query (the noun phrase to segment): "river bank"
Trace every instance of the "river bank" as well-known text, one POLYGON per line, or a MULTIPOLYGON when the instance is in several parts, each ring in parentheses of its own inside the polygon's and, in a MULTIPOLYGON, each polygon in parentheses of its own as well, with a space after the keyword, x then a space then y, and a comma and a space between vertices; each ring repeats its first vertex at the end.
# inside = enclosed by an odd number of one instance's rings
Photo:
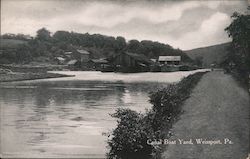
POLYGON ((161 154, 163 146, 162 142, 166 139, 170 137, 172 125, 177 121, 179 117, 182 112, 182 106, 184 101, 189 98, 191 93, 193 89, 203 76, 207 72, 198 72, 183 78, 179 83, 171 84, 167 87, 156 92, 150 94, 150 103, 154 106, 144 114, 128 109, 119 109, 111 116, 117 118, 118 123, 116 128, 111 132, 112 136, 108 141, 108 143, 110 150, 106 157, 111 158, 143 158, 148 159, 155 158, 159 158, 161 154))
POLYGON ((25 73, 23 72, 9 72, 11 73, 0 74, 0 82, 5 82, 18 81, 31 80, 40 79, 53 78, 68 77, 72 77, 75 75, 67 75, 55 73, 45 72, 36 72, 38 73, 30 72, 25 73))
POLYGON ((248 92, 244 88, 240 87, 236 80, 231 75, 225 74, 221 71, 213 71, 203 76, 203 77, 193 91, 190 98, 186 100, 183 106, 184 114, 182 114, 180 119, 174 125, 172 131, 173 136, 169 140, 174 141, 180 139, 192 141, 193 144, 167 144, 162 157, 164 159, 187 158, 221 159, 222 158, 247 158, 249 151, 249 106, 250 100, 248 92), (212 145, 206 144, 198 144, 195 139, 199 139, 211 141, 219 141, 212 145))
POLYGON ((1 125, 3 129, 1 133, 2 139, 2 155, 7 158, 35 158, 38 156, 44 158, 70 158, 73 156, 79 158, 104 158, 107 151, 107 136, 102 136, 103 133, 108 132, 116 127, 116 120, 112 118, 109 114, 115 113, 116 108, 128 108, 140 112, 145 112, 145 109, 151 109, 152 105, 149 102, 148 93, 166 87, 170 84, 178 82, 185 77, 195 72, 186 72, 156 73, 133 73, 129 74, 119 73, 105 73, 94 71, 90 72, 86 71, 59 71, 54 73, 76 75, 75 77, 55 78, 13 82, 4 82, 0 84, 1 125), (12 139, 10 143, 9 137, 12 139))

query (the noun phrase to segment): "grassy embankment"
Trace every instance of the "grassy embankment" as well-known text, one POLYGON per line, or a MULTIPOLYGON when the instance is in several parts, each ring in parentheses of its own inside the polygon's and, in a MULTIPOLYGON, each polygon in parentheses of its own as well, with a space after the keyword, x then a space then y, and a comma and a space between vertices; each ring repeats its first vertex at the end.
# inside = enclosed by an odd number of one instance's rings
POLYGON ((26 66, 8 65, 0 65, 0 82, 20 81, 27 80, 43 79, 47 78, 51 78, 68 77, 72 77, 72 75, 66 75, 55 73, 51 73, 47 72, 48 68, 49 67, 42 67, 26 66))
POLYGON ((182 114, 180 119, 176 122, 171 130, 174 135, 170 137, 170 141, 177 141, 177 144, 167 145, 162 157, 168 159, 200 158, 205 159, 234 159, 247 158, 249 151, 249 130, 250 126, 249 123, 250 97, 246 90, 243 89, 231 75, 224 74, 222 70, 217 70, 205 74, 195 88, 193 89, 192 94, 183 104, 182 108, 185 113, 182 114), (196 139, 216 141, 221 141, 220 144, 199 144, 196 139), (177 139, 187 140, 191 139, 193 144, 180 144, 177 139), (234 143, 232 144, 225 143, 225 139, 228 139, 234 143))
POLYGON ((150 102, 153 106, 151 110, 149 110, 144 114, 138 113, 129 109, 118 109, 115 114, 111 115, 117 119, 118 124, 117 126, 110 135, 112 138, 108 140, 108 144, 111 149, 107 155, 108 158, 131 159, 138 159, 142 158, 146 159, 153 158, 160 158, 161 153, 164 149, 164 139, 170 138, 171 134, 170 130, 172 126, 177 120, 182 112, 182 107, 183 103, 190 95, 193 89, 205 73, 206 72, 200 72, 189 76, 185 78, 178 83, 169 85, 168 87, 158 91, 150 94, 150 102))
POLYGON ((14 72, 16 73, 12 73, 0 74, 0 82, 4 82, 17 81, 29 80, 42 79, 51 78, 68 77, 72 77, 68 75, 64 75, 55 73, 39 72, 41 73, 26 73, 14 72))

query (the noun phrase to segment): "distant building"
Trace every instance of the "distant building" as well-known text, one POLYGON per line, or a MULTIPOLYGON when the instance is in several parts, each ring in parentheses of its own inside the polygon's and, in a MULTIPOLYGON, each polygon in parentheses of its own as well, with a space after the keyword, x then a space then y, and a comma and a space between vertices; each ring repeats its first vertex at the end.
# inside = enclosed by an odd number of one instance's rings
POLYGON ((70 51, 66 51, 65 53, 64 51, 64 56, 67 60, 71 60, 72 58, 72 52, 70 51))
POLYGON ((90 53, 87 51, 82 49, 78 49, 74 51, 73 54, 74 59, 77 59, 83 63, 85 63, 89 61, 90 57, 90 53))
POLYGON ((71 55, 73 53, 71 51, 67 51, 63 53, 66 55, 71 55))
POLYGON ((159 56, 158 62, 161 64, 172 65, 180 65, 181 60, 181 56, 159 56))
POLYGON ((154 62, 157 62, 157 59, 155 59, 151 58, 150 60, 154 62))
POLYGON ((118 70, 118 71, 125 72, 138 72, 149 71, 150 69, 150 67, 154 62, 150 60, 150 59, 145 56, 141 54, 130 53, 128 52, 124 52, 119 54, 113 58, 112 63, 118 70))
POLYGON ((69 69, 72 70, 79 70, 81 66, 81 62, 77 60, 70 60, 67 64, 69 69))
POLYGON ((60 65, 65 63, 65 58, 60 57, 56 57, 55 59, 58 64, 60 65))
POLYGON ((77 62, 77 60, 71 60, 66 64, 69 65, 75 65, 77 62))
POLYGON ((104 69, 105 69, 110 66, 107 60, 105 59, 92 59, 88 61, 88 67, 94 69, 98 71, 100 71, 104 69))

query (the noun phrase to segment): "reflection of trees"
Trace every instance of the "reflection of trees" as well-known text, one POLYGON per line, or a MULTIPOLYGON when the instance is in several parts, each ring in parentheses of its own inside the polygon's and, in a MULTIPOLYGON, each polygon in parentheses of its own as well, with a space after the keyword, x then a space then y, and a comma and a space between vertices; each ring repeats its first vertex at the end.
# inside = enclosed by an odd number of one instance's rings
POLYGON ((0 88, 0 100, 4 105, 8 105, 12 103, 19 103, 17 104, 25 106, 25 101, 29 99, 30 97, 31 96, 27 93, 27 89, 12 89, 4 88, 0 88))
POLYGON ((51 97, 50 93, 51 95, 50 90, 46 87, 39 87, 36 89, 35 96, 35 105, 39 108, 44 108, 49 105, 50 105, 50 99, 51 97))

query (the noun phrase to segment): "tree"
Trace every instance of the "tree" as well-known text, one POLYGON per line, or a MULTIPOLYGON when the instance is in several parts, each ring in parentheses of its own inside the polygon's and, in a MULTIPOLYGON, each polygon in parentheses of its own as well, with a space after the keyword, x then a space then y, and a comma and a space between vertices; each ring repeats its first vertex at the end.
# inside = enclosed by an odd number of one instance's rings
POLYGON ((69 32, 65 31, 58 31, 54 33, 53 37, 55 41, 59 41, 62 42, 60 41, 66 42, 70 42, 70 40, 71 34, 69 32))
POLYGON ((230 58, 228 59, 228 63, 230 64, 234 63, 237 72, 243 79, 247 80, 250 72, 250 22, 250 16, 249 11, 250 13, 250 7, 248 7, 248 12, 245 14, 241 14, 236 12, 230 17, 234 20, 232 22, 225 30, 232 39, 232 49, 230 54, 230 58))
POLYGON ((116 51, 120 51, 124 49, 126 46, 126 41, 124 37, 118 36, 116 39, 116 43, 117 43, 116 47, 116 51))
POLYGON ((137 40, 130 40, 128 43, 128 47, 127 45, 128 51, 133 52, 137 52, 137 50, 138 50, 140 46, 140 42, 137 40))
POLYGON ((44 41, 49 41, 51 39, 51 35, 49 34, 51 34, 46 28, 42 28, 37 31, 37 36, 35 37, 39 40, 44 41))

